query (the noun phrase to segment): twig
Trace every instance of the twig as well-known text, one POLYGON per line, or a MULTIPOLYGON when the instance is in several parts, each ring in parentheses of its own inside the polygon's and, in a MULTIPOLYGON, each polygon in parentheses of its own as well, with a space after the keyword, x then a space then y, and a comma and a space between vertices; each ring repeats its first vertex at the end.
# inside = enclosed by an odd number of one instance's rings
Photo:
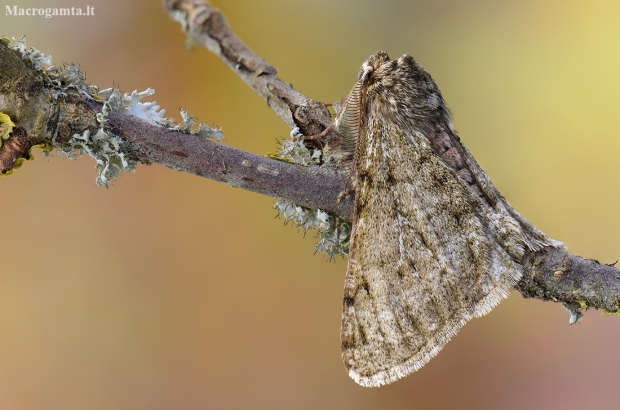
MULTIPOLYGON (((113 113, 107 119, 109 128, 127 143, 125 149, 135 160, 146 164, 158 163, 174 169, 194 174, 314 209, 319 209, 350 220, 353 212, 353 201, 351 197, 339 202, 336 200, 346 184, 346 177, 317 166, 303 167, 247 152, 192 135, 181 133, 153 123, 139 119, 125 113, 113 113)), ((63 147, 75 135, 81 135, 87 130, 94 136, 100 126, 96 116, 102 113, 102 104, 72 90, 67 90, 65 97, 54 100, 51 95, 53 91, 43 85, 40 73, 17 57, 14 51, 0 41, 0 111, 14 119, 20 134, 16 133, 0 147, 0 170, 11 170, 20 157, 27 157, 29 147, 39 144, 47 144, 56 148, 63 147), (18 146, 25 149, 16 150, 18 146)))
MULTIPOLYGON (((144 163, 158 163, 168 167, 213 179, 238 187, 292 202, 314 209, 321 209, 350 220, 354 209, 351 195, 340 202, 336 201, 345 186, 345 177, 315 166, 305 167, 278 161, 179 132, 118 112, 107 117, 107 127, 123 140, 124 148, 137 161, 144 163)), ((28 157, 27 149, 37 144, 48 144, 60 148, 74 136, 88 131, 94 134, 100 126, 97 117, 102 111, 102 104, 75 90, 70 90, 61 98, 53 98, 53 90, 46 86, 41 73, 18 57, 15 52, 0 41, 0 111, 14 119, 16 128, 0 149, 0 170, 11 169, 18 159, 28 157)), ((262 97, 289 126, 298 126, 305 135, 317 134, 328 126, 330 119, 324 105, 306 97, 278 78, 275 69, 248 49, 227 26, 222 15, 204 1, 194 0, 164 0, 168 12, 181 21, 190 36, 213 51, 262 97)), ((570 254, 564 249, 547 248, 537 252, 528 252, 521 262, 527 272, 517 286, 523 296, 564 303, 575 319, 585 309, 592 307, 612 313, 620 313, 620 269, 570 254)))
POLYGON ((117 114, 110 117, 110 123, 115 134, 120 136, 130 144, 131 150, 142 163, 154 162, 178 170, 191 173, 275 198, 298 204, 313 209, 320 209, 349 220, 353 213, 353 201, 350 197, 338 202, 338 197, 346 182, 346 177, 329 171, 317 166, 306 167, 279 161, 190 135, 178 133, 124 114, 117 114))
POLYGON ((210 6, 208 2, 199 0, 164 0, 164 6, 170 16, 181 23, 186 34, 194 41, 203 45, 225 62, 231 69, 263 99, 290 128, 298 127, 304 135, 315 135, 327 128, 331 121, 329 112, 324 104, 311 99, 294 89, 290 84, 286 83, 277 77, 277 69, 262 59, 246 46, 234 33, 227 24, 223 15, 218 11, 210 6))

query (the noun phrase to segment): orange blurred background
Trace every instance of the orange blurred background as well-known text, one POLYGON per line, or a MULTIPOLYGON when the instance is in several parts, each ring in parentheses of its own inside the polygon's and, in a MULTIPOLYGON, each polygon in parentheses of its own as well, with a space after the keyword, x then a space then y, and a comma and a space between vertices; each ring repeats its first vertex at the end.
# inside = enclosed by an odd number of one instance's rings
MULTIPOLYGON (((345 259, 329 263, 314 253, 314 234, 305 235, 275 219, 272 199, 159 166, 139 166, 136 174, 125 174, 108 189, 95 187, 94 161, 85 155, 74 162, 54 153, 48 160, 36 149, 35 158, 0 183, 3 212, 0 257, 0 409, 227 409, 234 408, 317 409, 321 408, 390 409, 615 409, 620 401, 617 375, 620 368, 620 319, 589 311, 578 326, 568 327, 568 314, 560 305, 524 299, 516 292, 485 318, 473 320, 423 369, 392 385, 378 389, 363 389, 349 379, 341 362, 339 332, 345 259)), ((394 57, 410 53, 433 74, 452 110, 461 137, 510 203, 548 235, 565 243, 573 253, 611 263, 620 257, 620 170, 618 166, 620 97, 620 3, 612 1, 469 1, 221 0, 213 2, 250 47, 279 68, 281 77, 312 98, 331 103, 347 94, 365 57, 382 48, 394 57)), ((166 17, 159 1, 33 0, 18 7, 95 7, 94 17, 14 17, 0 9, 0 36, 27 37, 27 44, 53 56, 53 64, 79 62, 89 82, 106 88, 116 84, 125 92, 156 88, 155 100, 178 120, 181 106, 205 122, 223 127, 227 144, 258 153, 270 152, 290 131, 248 87, 206 49, 185 50, 180 26, 166 17)))

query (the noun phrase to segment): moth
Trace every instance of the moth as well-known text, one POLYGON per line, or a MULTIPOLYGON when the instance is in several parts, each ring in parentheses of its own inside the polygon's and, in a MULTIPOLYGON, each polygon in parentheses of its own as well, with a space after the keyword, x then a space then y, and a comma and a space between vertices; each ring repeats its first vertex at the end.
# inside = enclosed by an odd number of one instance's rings
POLYGON ((431 76, 411 56, 405 55, 394 61, 381 50, 363 63, 357 81, 332 124, 346 146, 352 150, 350 169, 355 195, 354 216, 344 290, 341 336, 343 360, 351 378, 361 386, 376 387, 391 383, 419 369, 435 356, 469 319, 485 315, 506 297, 523 274, 522 260, 527 252, 561 244, 548 238, 512 208, 496 189, 470 153, 461 143, 441 93, 431 76))

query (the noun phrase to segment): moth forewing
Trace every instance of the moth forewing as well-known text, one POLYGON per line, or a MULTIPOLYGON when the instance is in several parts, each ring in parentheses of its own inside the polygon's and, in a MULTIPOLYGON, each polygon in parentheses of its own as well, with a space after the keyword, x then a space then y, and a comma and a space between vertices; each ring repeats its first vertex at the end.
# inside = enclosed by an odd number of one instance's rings
MULTIPOLYGON (((391 61, 386 53, 378 52, 363 64, 359 79, 336 122, 337 131, 345 138, 355 138, 355 152, 351 174, 355 189, 355 207, 344 293, 341 335, 343 360, 350 376, 362 386, 375 387, 390 383, 420 368, 439 352, 468 320, 487 313, 507 296, 522 274, 522 268, 511 249, 526 247, 528 234, 510 214, 511 209, 498 192, 494 208, 475 194, 469 185, 482 184, 477 191, 497 192, 471 155, 462 161, 471 175, 470 183, 460 177, 459 170, 449 166, 433 148, 434 131, 453 129, 441 93, 428 73, 408 55, 391 61)), ((538 242, 548 245, 545 235, 536 230, 538 242)), ((461 144, 454 133, 447 144, 461 144)), ((463 155, 469 155, 465 147, 455 145, 463 155)))

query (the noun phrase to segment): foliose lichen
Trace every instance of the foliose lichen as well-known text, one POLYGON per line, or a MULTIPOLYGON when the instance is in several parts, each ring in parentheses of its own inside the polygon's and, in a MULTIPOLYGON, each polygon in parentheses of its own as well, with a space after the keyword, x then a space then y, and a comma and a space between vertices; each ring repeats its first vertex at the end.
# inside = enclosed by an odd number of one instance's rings
POLYGON ((206 138, 214 138, 219 140, 223 138, 221 130, 213 129, 200 122, 196 129, 194 116, 189 116, 186 111, 181 109, 182 123, 176 124, 172 119, 165 117, 165 111, 155 102, 141 102, 142 98, 154 95, 156 90, 150 88, 141 92, 135 91, 121 95, 118 89, 109 88, 99 92, 97 97, 103 100, 102 112, 97 115, 97 120, 101 126, 93 136, 88 130, 81 134, 74 134, 69 143, 72 149, 68 155, 75 156, 85 152, 95 159, 97 163, 98 176, 96 181, 98 185, 107 185, 119 176, 121 171, 134 171, 137 163, 128 153, 123 151, 124 141, 119 137, 108 130, 108 118, 114 112, 124 112, 141 119, 168 127, 169 129, 206 138))
MULTIPOLYGON (((320 210, 314 210, 284 201, 277 201, 274 206, 280 216, 284 218, 285 224, 292 223, 306 232, 310 229, 315 229, 318 233, 320 240, 315 249, 320 252, 325 253, 330 259, 338 255, 347 256, 348 252, 351 229, 351 223, 341 218, 329 214, 320 210)), ((267 154, 272 158, 304 166, 319 165, 321 158, 321 150, 309 150, 303 142, 298 128, 294 128, 291 132, 290 138, 280 143, 280 152, 267 154)))
POLYGON ((274 208, 278 211, 278 215, 284 218, 286 224, 291 222, 306 232, 310 229, 315 229, 318 233, 320 240, 315 246, 316 251, 325 253, 330 259, 337 255, 344 256, 348 255, 351 226, 350 222, 331 215, 323 211, 309 209, 289 202, 279 201, 274 204, 274 208))
POLYGON ((570 303, 562 302, 562 306, 569 312, 570 316, 569 321, 569 325, 578 324, 580 319, 583 315, 583 309, 587 309, 587 305, 583 301, 579 301, 576 303, 570 303))
POLYGON ((219 141, 223 141, 223 134, 221 128, 213 128, 201 122, 197 124, 197 128, 195 128, 196 122, 194 115, 189 115, 186 110, 181 109, 180 112, 182 118, 182 122, 175 125, 173 121, 169 126, 170 129, 188 134, 194 135, 203 138, 208 138, 215 139, 219 141))
POLYGON ((290 138, 283 140, 282 142, 278 141, 280 148, 278 152, 273 152, 267 153, 268 157, 279 160, 304 166, 315 165, 320 165, 322 152, 318 149, 311 150, 305 145, 298 127, 291 129, 290 138))
MULTIPOLYGON (((81 134, 74 134, 69 140, 67 144, 58 147, 58 151, 66 155, 70 158, 74 158, 85 153, 91 156, 96 162, 96 168, 98 172, 96 180, 97 185, 103 186, 107 186, 110 182, 118 177, 121 171, 130 171, 135 170, 136 162, 128 153, 123 150, 124 143, 122 139, 111 132, 107 129, 107 119, 110 114, 116 110, 122 109, 121 99, 117 90, 109 91, 105 90, 99 93, 98 98, 105 98, 102 111, 97 116, 99 127, 93 135, 90 130, 86 130, 81 134)), ((59 94, 59 98, 62 98, 62 94, 59 94)))
MULTIPOLYGON (((74 64, 65 65, 61 67, 48 66, 51 62, 51 56, 46 56, 38 50, 26 46, 25 37, 19 40, 13 39, 17 44, 11 47, 9 39, 3 38, 1 40, 10 47, 25 61, 29 62, 37 70, 41 72, 43 81, 50 89, 54 100, 66 99, 70 93, 76 93, 88 99, 103 102, 102 112, 96 115, 99 127, 94 134, 88 129, 81 134, 74 134, 66 144, 58 144, 54 137, 52 141, 60 153, 66 154, 70 159, 85 153, 96 159, 98 174, 96 181, 98 185, 106 185, 119 176, 121 171, 134 171, 137 161, 127 152, 125 142, 111 132, 108 122, 109 115, 114 112, 125 112, 130 115, 164 126, 172 130, 189 134, 202 138, 211 138, 223 140, 222 129, 212 128, 203 123, 196 123, 195 117, 188 114, 186 110, 181 110, 182 123, 176 124, 173 119, 165 117, 165 111, 155 102, 141 102, 142 98, 154 95, 156 90, 149 88, 144 91, 121 94, 119 90, 111 88, 100 91, 96 86, 89 85, 79 67, 74 64)), ((43 146, 44 154, 48 155, 52 146, 43 146)), ((4 135, 8 124, 5 120, 6 125, 0 131, 0 135, 4 135)))
POLYGON ((9 45, 10 49, 11 48, 18 53, 17 54, 21 56, 22 60, 28 61, 32 64, 34 68, 41 71, 45 71, 45 66, 50 64, 52 59, 51 56, 46 56, 40 51, 32 47, 28 49, 26 45, 25 37, 23 37, 18 40, 14 38, 12 39, 17 43, 13 46, 9 45))

